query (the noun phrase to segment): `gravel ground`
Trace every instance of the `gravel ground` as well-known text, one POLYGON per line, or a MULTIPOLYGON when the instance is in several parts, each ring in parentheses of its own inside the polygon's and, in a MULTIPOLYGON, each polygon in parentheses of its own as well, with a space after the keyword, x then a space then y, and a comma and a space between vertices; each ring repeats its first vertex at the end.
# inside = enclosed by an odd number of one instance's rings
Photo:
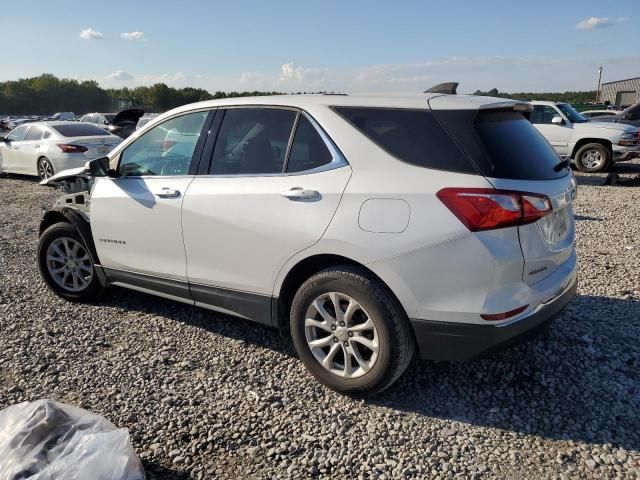
POLYGON ((576 206, 580 276, 579 295, 547 333, 536 340, 493 357, 468 363, 415 363, 396 385, 373 400, 357 401, 331 392, 314 381, 274 329, 138 293, 115 288, 97 305, 74 305, 58 299, 47 290, 38 275, 35 258, 40 206, 54 201, 56 193, 19 176, 0 180, 0 408, 22 401, 48 397, 87 408, 130 430, 132 441, 151 478, 511 478, 640 478, 640 180, 640 162, 616 168, 623 183, 605 175, 579 176, 579 196, 576 206))

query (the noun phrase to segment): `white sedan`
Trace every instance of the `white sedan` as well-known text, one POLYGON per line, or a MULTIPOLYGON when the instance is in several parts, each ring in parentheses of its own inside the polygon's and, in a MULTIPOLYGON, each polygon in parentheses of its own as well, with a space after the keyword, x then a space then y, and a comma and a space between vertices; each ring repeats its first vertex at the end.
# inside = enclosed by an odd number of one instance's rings
POLYGON ((0 139, 0 172, 38 176, 44 180, 61 171, 76 167, 83 166, 87 161, 107 155, 122 139, 92 124, 66 121, 52 121, 50 122, 38 122, 21 125, 10 132, 4 139, 0 139))

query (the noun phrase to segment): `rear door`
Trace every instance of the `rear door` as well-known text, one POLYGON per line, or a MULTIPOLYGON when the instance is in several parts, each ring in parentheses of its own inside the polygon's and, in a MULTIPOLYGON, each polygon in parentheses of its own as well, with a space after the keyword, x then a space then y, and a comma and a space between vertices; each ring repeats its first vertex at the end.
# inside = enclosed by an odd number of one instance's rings
POLYGON ((320 239, 336 210, 352 171, 339 152, 308 114, 289 109, 252 107, 228 109, 219 113, 215 123, 220 125, 216 142, 208 145, 204 152, 209 152, 210 164, 189 186, 183 206, 183 223, 189 282, 193 296, 198 303, 217 306, 261 322, 270 322, 268 307, 276 276, 283 264, 296 253, 312 245, 320 239), (239 297, 253 299, 264 307, 258 314, 253 308, 245 308, 247 303, 228 300, 239 297))
POLYGON ((182 221, 181 208, 187 188, 194 178, 194 172, 189 169, 201 152, 211 113, 207 110, 178 115, 166 120, 148 131, 121 151, 116 158, 119 177, 101 177, 96 179, 91 196, 92 231, 98 255, 103 266, 108 268, 107 275, 113 281, 130 284, 146 277, 147 286, 153 280, 153 289, 167 288, 171 296, 188 298, 188 288, 186 284, 186 261, 182 236, 182 221))
POLYGON ((24 140, 19 151, 19 159, 17 167, 20 173, 32 175, 37 175, 37 159, 38 159, 41 147, 41 142, 44 130, 40 125, 32 125, 27 132, 24 140))

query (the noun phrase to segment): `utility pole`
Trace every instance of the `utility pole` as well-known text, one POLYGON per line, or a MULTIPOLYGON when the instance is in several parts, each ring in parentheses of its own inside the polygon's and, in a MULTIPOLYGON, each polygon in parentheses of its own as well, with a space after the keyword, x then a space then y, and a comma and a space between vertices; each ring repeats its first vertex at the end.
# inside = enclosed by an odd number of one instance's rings
POLYGON ((603 69, 601 65, 598 70, 599 75, 598 78, 598 82, 596 94, 595 103, 598 104, 599 99, 600 95, 601 81, 602 75, 602 71, 603 69))

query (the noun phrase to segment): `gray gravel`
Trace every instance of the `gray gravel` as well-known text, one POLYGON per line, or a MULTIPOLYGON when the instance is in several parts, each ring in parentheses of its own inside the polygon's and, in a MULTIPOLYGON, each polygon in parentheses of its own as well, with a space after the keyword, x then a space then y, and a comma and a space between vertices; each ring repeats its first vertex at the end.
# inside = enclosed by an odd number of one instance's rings
POLYGON ((461 364, 415 363, 397 385, 371 401, 355 401, 316 384, 275 330, 142 294, 114 288, 98 305, 72 305, 53 296, 38 277, 35 256, 40 207, 55 200, 56 193, 26 178, 0 178, 0 408, 22 401, 48 397, 84 407, 107 417, 115 424, 129 428, 134 445, 151 478, 516 478, 640 478, 640 182, 632 180, 640 171, 640 163, 616 168, 624 185, 604 175, 582 176, 576 208, 580 273, 579 296, 545 335, 530 343, 487 359, 461 364))

